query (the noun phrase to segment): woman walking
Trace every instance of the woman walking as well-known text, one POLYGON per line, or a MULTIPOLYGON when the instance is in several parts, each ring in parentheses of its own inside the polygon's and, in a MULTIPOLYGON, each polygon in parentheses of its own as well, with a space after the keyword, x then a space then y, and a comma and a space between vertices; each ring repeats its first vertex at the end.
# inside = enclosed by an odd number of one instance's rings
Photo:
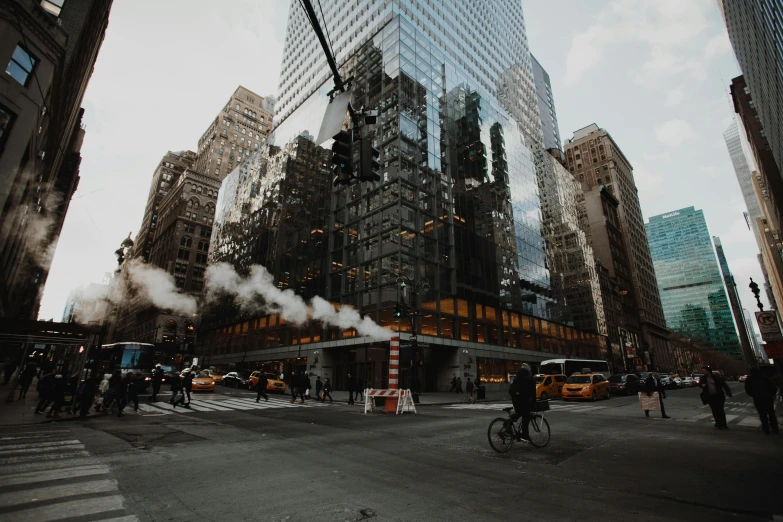
POLYGON ((716 429, 728 430, 724 407, 726 396, 732 397, 732 391, 720 375, 713 374, 711 367, 704 367, 705 373, 700 380, 699 386, 702 388, 701 396, 703 404, 708 404, 712 411, 716 429))

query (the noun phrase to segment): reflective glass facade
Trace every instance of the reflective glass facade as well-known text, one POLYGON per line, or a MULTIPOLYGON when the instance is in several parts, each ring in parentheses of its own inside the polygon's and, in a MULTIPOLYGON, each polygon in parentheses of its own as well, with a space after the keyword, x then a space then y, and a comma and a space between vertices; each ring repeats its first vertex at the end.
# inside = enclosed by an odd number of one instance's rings
POLYGON ((670 329, 711 349, 741 359, 742 353, 723 279, 703 212, 692 207, 651 217, 646 228, 667 325, 670 329))
MULTIPOLYGON (((439 382, 453 364, 492 383, 505 381, 505 360, 541 361, 555 354, 597 357, 604 343, 599 318, 593 315, 591 333, 574 328, 574 313, 562 295, 563 275, 554 271, 550 253, 560 248, 542 216, 541 130, 520 1, 439 2, 366 0, 357 2, 322 1, 327 26, 343 78, 352 78, 353 107, 379 108, 380 118, 361 132, 381 151, 381 181, 334 188, 328 176, 331 141, 318 148, 314 144, 333 84, 321 50, 298 2, 291 3, 276 120, 269 151, 262 151, 225 180, 215 228, 213 261, 226 260, 240 267, 259 262, 271 269, 280 288, 291 288, 307 298, 320 294, 335 303, 353 306, 385 327, 410 331, 410 324, 392 317, 401 279, 430 283, 413 301, 420 339, 432 343, 423 355, 423 382, 439 382), (307 148, 304 170, 315 169, 314 179, 292 179, 290 164, 307 148), (271 240, 263 239, 262 229, 277 237, 273 254, 271 240), (290 222, 296 212, 307 215, 305 220, 290 222), (477 350, 465 358, 459 348, 477 350), (286 203, 293 191, 303 196, 286 203), (291 222, 284 235, 275 230, 291 222)), ((336 353, 355 332, 321 331, 317 324, 303 334, 292 329, 276 333, 276 346, 331 342, 332 353, 319 349, 317 372, 328 366, 339 386, 341 364, 368 364, 368 379, 384 378, 373 352, 336 353)), ((236 341, 245 337, 250 357, 265 358, 267 334, 252 335, 258 318, 248 318, 248 328, 227 322, 245 318, 226 307, 208 343, 227 360, 237 359, 236 341)), ((573 238, 583 248, 587 239, 574 220, 573 238)), ((594 267, 588 290, 601 299, 594 267)), ((561 200, 550 192, 552 204, 561 200)), ((403 352, 403 383, 406 363, 403 352)))

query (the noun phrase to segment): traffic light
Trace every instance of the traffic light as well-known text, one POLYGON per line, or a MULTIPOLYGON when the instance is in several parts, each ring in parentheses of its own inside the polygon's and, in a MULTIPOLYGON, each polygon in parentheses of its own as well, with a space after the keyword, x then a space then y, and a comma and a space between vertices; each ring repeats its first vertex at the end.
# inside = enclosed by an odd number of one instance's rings
POLYGON ((373 182, 380 181, 381 178, 379 173, 380 167, 379 158, 380 154, 379 150, 373 147, 371 139, 368 138, 361 141, 360 160, 360 164, 361 168, 359 178, 360 181, 366 181, 373 182))
POLYGON ((332 146, 332 161, 335 175, 334 182, 335 185, 346 185, 351 183, 353 179, 353 130, 342 130, 333 137, 334 142, 332 146))
POLYGON ((403 307, 402 303, 399 302, 395 304, 394 317, 397 318, 401 318, 403 313, 403 307))

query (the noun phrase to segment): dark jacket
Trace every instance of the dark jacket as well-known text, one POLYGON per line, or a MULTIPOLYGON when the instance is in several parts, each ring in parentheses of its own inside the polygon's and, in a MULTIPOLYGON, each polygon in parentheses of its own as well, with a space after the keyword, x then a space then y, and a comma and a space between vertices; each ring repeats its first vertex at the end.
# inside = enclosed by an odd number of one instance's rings
POLYGON ((316 382, 316 394, 319 395, 323 388, 323 382, 319 379, 317 379, 316 382))
POLYGON ((260 391, 266 391, 268 383, 268 379, 265 374, 263 374, 263 373, 259 375, 256 388, 260 391))
POLYGON ((312 388, 311 382, 308 375, 303 373, 300 377, 300 385, 299 385, 302 389, 303 391, 312 388))
POLYGON ((122 383, 122 376, 114 374, 110 378, 108 384, 109 392, 114 393, 119 393, 122 383))
POLYGON ((188 372, 185 376, 182 383, 182 387, 188 392, 192 392, 192 383, 194 376, 193 372, 188 372))
POLYGON ((83 382, 82 393, 82 400, 89 400, 95 396, 99 383, 96 377, 90 376, 83 382))
POLYGON ((58 379, 55 379, 51 389, 51 400, 56 402, 64 400, 67 386, 63 377, 58 379))
POLYGON ((465 387, 467 393, 472 393, 474 389, 474 385, 472 381, 468 379, 465 387))
POLYGON ((151 381, 153 385, 155 385, 160 386, 163 380, 164 376, 164 371, 160 368, 155 368, 152 373, 151 377, 151 381))
POLYGON ((37 369, 33 364, 28 364, 24 369, 20 375, 19 380, 22 385, 29 385, 32 381, 33 377, 37 374, 37 369))
POLYGON ((665 397, 665 389, 660 379, 656 378, 651 374, 644 382, 644 390, 648 396, 652 395, 655 392, 659 392, 664 399, 665 397))
POLYGON ((699 384, 702 389, 702 395, 706 397, 719 397, 732 396, 731 390, 721 376, 712 374, 715 382, 716 393, 714 395, 709 393, 709 389, 707 380, 708 376, 704 374, 701 378, 699 384))
POLYGON ((54 387, 55 376, 53 372, 45 375, 40 379, 39 386, 39 391, 40 397, 44 399, 51 400, 54 387))
POLYGON ((138 380, 129 378, 126 382, 127 382, 128 397, 138 397, 139 391, 140 382, 138 380))
POLYGON ((752 397, 755 401, 767 399, 774 399, 777 392, 777 388, 773 381, 768 377, 758 374, 751 374, 747 379, 745 383, 745 390, 748 395, 752 397))
POLYGON ((331 392, 332 390, 332 385, 330 380, 326 380, 324 383, 323 387, 323 391, 326 393, 327 392, 331 392))
POLYGON ((515 409, 524 408, 529 408, 530 403, 536 399, 536 384, 534 379, 529 371, 525 369, 520 369, 512 384, 510 385, 509 390, 515 409))
POLYGON ((354 391, 356 388, 356 381, 354 377, 348 377, 350 378, 346 378, 346 389, 349 391, 354 391))

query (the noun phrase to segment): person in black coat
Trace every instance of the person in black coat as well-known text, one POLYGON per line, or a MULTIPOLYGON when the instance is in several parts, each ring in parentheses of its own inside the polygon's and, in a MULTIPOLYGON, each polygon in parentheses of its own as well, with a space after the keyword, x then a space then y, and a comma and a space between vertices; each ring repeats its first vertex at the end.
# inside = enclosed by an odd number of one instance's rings
POLYGON ((117 417, 121 417, 124 416, 123 411, 128 402, 128 396, 129 390, 133 387, 132 380, 132 375, 129 371, 125 376, 121 378, 116 386, 116 398, 118 410, 117 417))
POLYGON ((316 397, 319 401, 321 398, 321 393, 323 389, 323 383, 320 378, 320 376, 317 376, 315 385, 316 389, 316 397))
POLYGON ((777 392, 777 388, 772 379, 766 376, 762 375, 758 368, 752 368, 748 377, 745 383, 745 390, 747 394, 753 398, 754 405, 758 413, 762 423, 762 429, 766 434, 775 433, 779 433, 779 429, 775 409, 775 399, 777 392))
POLYGON ((509 392, 515 412, 515 419, 520 417, 522 418, 520 439, 529 440, 529 424, 532 416, 531 411, 531 403, 536 400, 536 384, 531 372, 529 365, 523 363, 510 387, 509 392))
POLYGON ((82 389, 82 397, 80 405, 80 419, 85 419, 93 403, 98 388, 99 382, 97 378, 91 373, 84 382, 82 389))
POLYGON ((265 399, 265 401, 268 401, 267 388, 268 382, 268 378, 264 373, 260 373, 258 378, 257 385, 257 394, 256 403, 260 402, 260 398, 263 396, 265 399))
POLYGON ((357 399, 361 401, 364 389, 364 383, 361 377, 357 377, 356 380, 356 391, 355 395, 357 399))
POLYGON ((38 385, 39 397, 39 401, 34 414, 43 414, 51 402, 54 386, 55 375, 54 370, 42 376, 38 385))
POLYGON ((301 403, 304 404, 308 389, 309 391, 312 387, 311 382, 309 376, 306 372, 302 372, 299 378, 299 384, 301 403))
POLYGON ((323 397, 321 398, 321 402, 325 402, 326 397, 330 398, 330 403, 333 402, 330 392, 332 391, 332 385, 329 378, 326 378, 326 379, 323 385, 323 397))
MULTIPOLYGON (((649 375, 644 384, 644 391, 649 396, 656 392, 659 394, 659 402, 662 415, 662 418, 666 419, 671 418, 666 415, 663 401, 666 397, 665 388, 660 380, 657 372, 654 372, 649 375)), ((649 417, 649 410, 644 410, 647 417, 649 417)))
POLYGON ((354 392, 356 388, 356 381, 354 377, 348 372, 346 379, 346 389, 348 390, 349 394, 348 404, 354 404, 354 392))
POLYGON ((20 393, 19 400, 26 398, 26 394, 31 384, 33 379, 37 373, 37 367, 33 363, 28 363, 23 370, 20 375, 19 380, 20 389, 20 393))
POLYGON ((159 393, 164 377, 164 372, 160 364, 157 364, 152 373, 151 377, 152 391, 151 402, 157 402, 157 394, 159 393))
POLYGON ((709 366, 704 368, 705 373, 700 380, 699 385, 702 390, 701 395, 703 402, 709 405, 712 411, 716 429, 728 430, 724 407, 726 396, 731 397, 732 395, 731 390, 720 375, 714 374, 709 366))
POLYGON ((182 381, 182 396, 179 400, 174 402, 175 409, 178 404, 182 404, 184 407, 189 408, 190 404, 192 388, 193 373, 190 369, 186 369, 182 381))
POLYGON ((45 416, 52 418, 59 418, 60 410, 65 401, 65 398, 67 387, 65 380, 61 374, 54 375, 55 376, 51 391, 51 399, 52 405, 47 415, 45 416))

